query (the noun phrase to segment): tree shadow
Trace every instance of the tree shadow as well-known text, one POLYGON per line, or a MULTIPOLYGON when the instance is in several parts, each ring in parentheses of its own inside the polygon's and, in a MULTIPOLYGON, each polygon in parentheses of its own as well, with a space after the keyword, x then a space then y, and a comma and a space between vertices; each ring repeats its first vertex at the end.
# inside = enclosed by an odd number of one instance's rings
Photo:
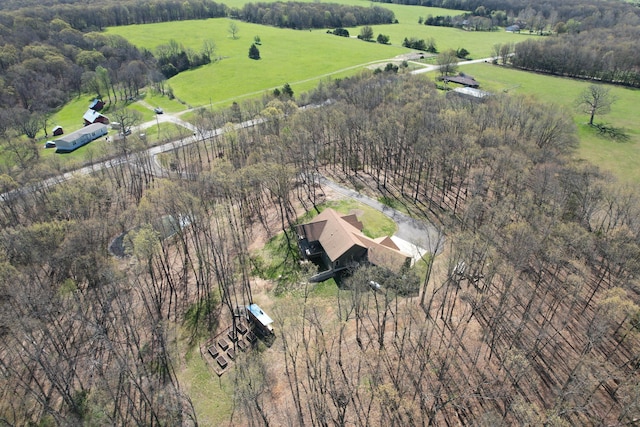
POLYGON ((598 136, 604 139, 608 139, 613 140, 617 142, 627 142, 631 139, 627 132, 624 128, 618 128, 606 123, 594 123, 591 127, 596 131, 598 136))

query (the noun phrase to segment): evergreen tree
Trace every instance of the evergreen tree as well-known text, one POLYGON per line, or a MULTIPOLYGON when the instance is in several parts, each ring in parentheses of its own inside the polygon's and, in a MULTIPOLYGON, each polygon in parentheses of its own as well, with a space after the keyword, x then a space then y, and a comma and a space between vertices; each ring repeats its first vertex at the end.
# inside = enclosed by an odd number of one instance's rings
POLYGON ((252 44, 249 50, 249 58, 252 59, 259 60, 260 58, 260 54, 259 50, 255 44, 252 44))
POLYGON ((285 83, 282 89, 282 94, 283 94, 289 97, 293 97, 294 93, 292 89, 289 84, 290 83, 285 83))

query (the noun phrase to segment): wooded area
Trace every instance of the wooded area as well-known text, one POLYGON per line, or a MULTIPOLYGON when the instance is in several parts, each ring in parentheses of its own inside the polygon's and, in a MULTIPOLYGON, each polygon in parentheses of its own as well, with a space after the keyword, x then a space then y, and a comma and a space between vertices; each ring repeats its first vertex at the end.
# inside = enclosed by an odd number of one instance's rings
POLYGON ((577 24, 576 29, 580 31, 596 28, 611 28, 619 24, 624 24, 629 19, 635 20, 640 12, 634 4, 627 2, 612 0, 600 1, 578 0, 564 0, 559 2, 551 0, 536 1, 535 3, 525 0, 381 0, 382 3, 393 3, 444 8, 471 12, 478 16, 487 16, 504 23, 499 25, 511 25, 519 21, 525 24, 523 28, 534 31, 541 22, 552 29, 560 22, 566 24, 570 22, 577 24), (506 15, 507 21, 500 21, 502 15, 506 15))
POLYGON ((247 3, 237 14, 239 18, 248 22, 279 27, 297 29, 350 27, 363 25, 384 24, 394 23, 395 18, 393 12, 388 9, 377 6, 371 7, 349 6, 332 3, 323 3, 275 2, 273 3, 247 3))
MULTIPOLYGON (((255 279, 269 269, 249 248, 263 237, 284 232, 282 254, 287 271, 272 308, 277 336, 271 347, 240 355, 233 373, 233 406, 228 425, 555 425, 632 425, 640 420, 640 205, 637 189, 621 185, 595 167, 572 158, 577 141, 572 118, 559 107, 504 93, 476 101, 440 93, 426 77, 367 71, 358 76, 322 83, 313 93, 303 95, 247 101, 224 111, 198 110, 193 121, 198 141, 169 153, 163 168, 146 152, 122 145, 118 163, 53 185, 43 185, 28 150, 16 150, 19 174, 0 174, 0 189, 16 188, 19 181, 40 183, 13 193, 0 202, 0 420, 9 425, 198 425, 198 413, 180 373, 186 363, 185 346, 197 357, 198 346, 233 318, 236 308, 253 299, 255 279), (298 261, 292 227, 301 213, 314 210, 327 196, 317 179, 321 174, 395 205, 443 229, 444 253, 426 258, 418 295, 407 297, 394 292, 401 284, 387 284, 374 269, 357 269, 332 297, 318 298, 308 280, 310 270, 298 261), (122 237, 124 252, 114 256, 108 249, 116 237, 122 237), (166 234, 159 225, 169 217, 181 225, 166 234), (383 283, 381 293, 367 285, 372 279, 383 283), (251 119, 253 126, 233 126, 251 119), (207 137, 224 124, 223 133, 207 137)), ((155 61, 120 38, 94 32, 83 33, 63 21, 3 15, 1 111, 13 119, 0 121, 4 141, 15 141, 15 119, 20 111, 30 116, 62 104, 66 92, 79 93, 84 83, 117 102, 140 90, 155 61)))
POLYGON ((637 42, 640 32, 638 19, 634 24, 621 26, 611 29, 600 29, 565 35, 564 37, 549 37, 542 41, 535 42, 527 41, 519 43, 515 46, 514 55, 509 58, 512 65, 519 68, 557 75, 589 79, 635 87, 640 87, 640 57, 637 52, 637 42))
MULTIPOLYGON (((626 423, 638 418, 638 294, 640 211, 636 194, 601 175, 594 167, 572 162, 569 155, 576 141, 570 119, 558 109, 518 97, 497 97, 480 104, 457 98, 442 97, 428 81, 379 72, 323 85, 308 101, 332 99, 331 105, 300 111, 290 102, 272 101, 260 112, 265 124, 238 130, 175 152, 176 169, 198 179, 158 178, 148 156, 134 154, 121 166, 57 186, 38 188, 2 205, 0 244, 3 260, 2 416, 10 422, 51 419, 64 425, 79 420, 101 424, 192 424, 196 416, 173 371, 180 363, 176 338, 184 326, 195 342, 251 296, 252 263, 248 247, 256 230, 290 230, 300 205, 312 210, 322 191, 312 179, 318 172, 358 183, 360 189, 400 200, 418 216, 437 220, 447 234, 447 259, 430 263, 418 297, 405 299, 389 291, 381 295, 359 286, 369 278, 367 270, 358 271, 328 310, 307 297, 274 313, 280 333, 272 350, 239 366, 238 375, 255 375, 264 381, 238 382, 237 398, 245 395, 232 423, 315 425, 390 425, 486 422, 493 425, 519 423, 579 424, 626 423), (105 251, 112 236, 133 229, 129 251, 135 262, 119 262, 105 251), (190 225, 164 241, 150 224, 164 215, 189 219, 190 225), (273 371, 267 357, 283 358, 285 373, 273 371), (280 387, 290 390, 285 396, 269 392, 280 387), (464 275, 454 266, 465 263, 464 275)), ((205 129, 208 115, 203 110, 201 125, 205 129)), ((304 284, 304 270, 294 282, 304 284)))

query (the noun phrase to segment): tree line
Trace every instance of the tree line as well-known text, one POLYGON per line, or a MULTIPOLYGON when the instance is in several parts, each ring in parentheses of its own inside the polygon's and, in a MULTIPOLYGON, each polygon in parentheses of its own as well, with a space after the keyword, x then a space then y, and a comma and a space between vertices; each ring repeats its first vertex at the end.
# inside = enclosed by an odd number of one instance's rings
POLYGON ((3 23, 12 21, 14 16, 23 16, 42 21, 49 22, 56 18, 61 19, 68 23, 75 29, 81 31, 97 31, 109 26, 116 26, 176 21, 194 19, 204 19, 222 17, 227 16, 228 8, 223 4, 214 2, 210 0, 189 0, 185 1, 169 0, 154 0, 149 2, 127 1, 90 3, 75 1, 63 2, 52 2, 48 5, 41 2, 29 5, 29 1, 23 1, 14 2, 14 9, 10 11, 1 13, 0 19, 3 23))
POLYGON ((588 30, 594 28, 611 28, 624 23, 636 22, 639 15, 637 8, 627 2, 609 1, 600 1, 586 2, 578 0, 547 1, 537 2, 533 5, 529 2, 522 0, 409 0, 377 0, 386 3, 393 3, 445 8, 472 12, 474 16, 489 17, 504 26, 519 23, 523 24, 527 30, 536 31, 535 26, 554 28, 558 23, 576 25, 581 30, 588 30))
POLYGON ((590 79, 635 87, 640 86, 640 59, 635 48, 636 41, 640 35, 639 27, 635 26, 621 26, 614 29, 599 29, 558 37, 548 38, 542 41, 536 42, 529 40, 515 45, 514 55, 509 58, 512 65, 519 68, 558 75, 590 79))
POLYGON ((285 28, 301 29, 318 28, 336 28, 378 24, 389 24, 395 21, 394 13, 388 9, 376 6, 372 7, 349 6, 332 3, 320 3, 277 2, 273 3, 247 3, 240 10, 232 11, 232 16, 236 14, 238 18, 248 22, 285 28))

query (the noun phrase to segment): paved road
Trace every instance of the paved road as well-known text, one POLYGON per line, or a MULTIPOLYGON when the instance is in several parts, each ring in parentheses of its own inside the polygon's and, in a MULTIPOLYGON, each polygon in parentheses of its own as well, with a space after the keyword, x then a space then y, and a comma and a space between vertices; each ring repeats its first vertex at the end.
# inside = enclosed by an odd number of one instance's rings
POLYGON ((367 196, 345 187, 320 175, 318 179, 319 183, 328 187, 339 193, 358 201, 375 209, 381 212, 397 223, 398 227, 398 231, 394 236, 399 238, 418 248, 422 248, 431 253, 439 253, 442 251, 444 242, 444 235, 433 225, 427 222, 414 219, 367 196))

